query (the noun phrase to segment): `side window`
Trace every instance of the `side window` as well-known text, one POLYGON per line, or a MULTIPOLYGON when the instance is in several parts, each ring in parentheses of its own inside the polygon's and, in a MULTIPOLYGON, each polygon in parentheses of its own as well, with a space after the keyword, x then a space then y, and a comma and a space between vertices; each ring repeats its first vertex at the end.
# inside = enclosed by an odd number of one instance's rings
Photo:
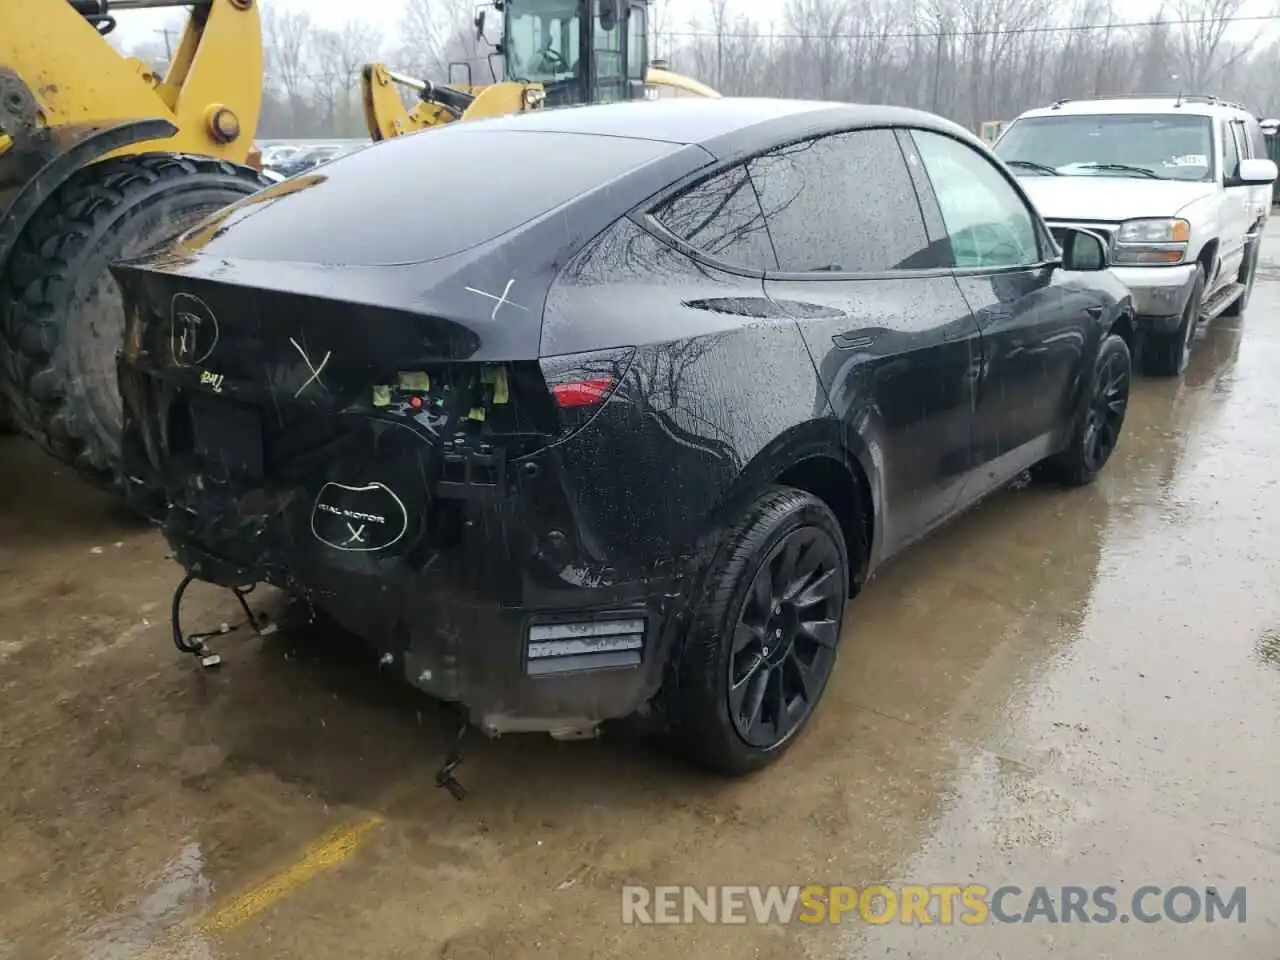
POLYGON ((622 28, 618 22, 608 22, 604 12, 608 5, 602 0, 596 0, 593 33, 593 56, 595 67, 595 99, 601 102, 616 102, 624 99, 622 28))
POLYGON ((748 166, 764 210, 780 269, 787 272, 877 272, 938 266, 931 250, 914 188, 892 130, 872 129, 828 136, 784 147, 749 161, 748 166))
POLYGON ((1237 148, 1242 159, 1249 158, 1254 156, 1248 136, 1248 132, 1243 121, 1237 120, 1231 123, 1237 142, 1237 148))
POLYGON ((911 134, 931 183, 940 209, 957 268, 1032 266, 1041 260, 1035 222, 1025 202, 990 160, 972 148, 947 136, 929 131, 915 130, 911 134))
POLYGON ((755 270, 776 270, 777 264, 758 198, 744 167, 738 165, 701 183, 659 207, 652 215, 663 227, 701 251, 720 260, 755 270))
POLYGON ((1248 140, 1250 144, 1250 156, 1257 158, 1268 158, 1268 152, 1266 140, 1260 124, 1255 120, 1249 120, 1247 126, 1248 140))
POLYGON ((1241 153, 1236 137, 1235 124, 1225 123, 1220 126, 1223 142, 1223 176, 1224 180, 1237 176, 1241 153))
POLYGON ((627 26, 628 47, 627 56, 627 66, 628 78, 634 81, 644 81, 648 65, 646 56, 647 48, 647 32, 646 9, 640 5, 629 8, 627 26))

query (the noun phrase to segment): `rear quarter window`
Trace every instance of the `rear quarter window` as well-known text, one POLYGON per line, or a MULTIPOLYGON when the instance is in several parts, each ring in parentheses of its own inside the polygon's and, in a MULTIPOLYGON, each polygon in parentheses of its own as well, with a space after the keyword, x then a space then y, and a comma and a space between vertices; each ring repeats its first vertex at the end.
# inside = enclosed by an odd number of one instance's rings
POLYGON ((739 165, 706 180, 658 207, 653 213, 654 218, 668 231, 707 255, 724 262, 754 270, 776 270, 777 262, 757 194, 744 167, 739 165))
POLYGON ((678 143, 556 132, 454 130, 446 128, 394 138, 329 162, 323 167, 277 184, 217 215, 222 221, 200 251, 208 256, 235 259, 372 266, 423 262, 443 258, 492 240, 572 200, 680 149, 678 143))

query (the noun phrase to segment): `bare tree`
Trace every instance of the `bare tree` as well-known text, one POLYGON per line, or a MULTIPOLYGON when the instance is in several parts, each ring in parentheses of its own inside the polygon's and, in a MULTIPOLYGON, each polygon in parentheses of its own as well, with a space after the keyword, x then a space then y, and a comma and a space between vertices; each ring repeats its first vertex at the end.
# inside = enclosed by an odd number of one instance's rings
POLYGON ((316 36, 315 48, 323 69, 317 84, 321 93, 318 99, 325 115, 325 122, 328 127, 344 135, 357 135, 365 130, 358 96, 361 70, 365 65, 379 59, 382 43, 381 33, 370 25, 353 18, 346 21, 337 29, 319 31, 316 36))
POLYGON ((281 14, 280 9, 268 7, 263 16, 263 29, 268 83, 281 89, 290 114, 295 123, 303 123, 309 94, 315 90, 311 74, 314 32, 309 14, 300 10, 287 10, 281 14))
MULTIPOLYGON (((1218 57, 1225 33, 1232 19, 1238 15, 1245 0, 1175 0, 1174 9, 1183 22, 1180 32, 1184 76, 1190 89, 1200 92, 1225 65, 1218 57)), ((1247 50, 1243 48, 1231 57, 1233 61, 1244 55, 1247 50)))
MULTIPOLYGON (((698 0, 690 20, 684 0, 657 0, 649 15, 651 53, 729 95, 761 95, 898 103, 933 110, 974 129, 985 120, 1008 119, 1024 109, 1063 98, 1109 94, 1210 92, 1238 99, 1268 117, 1280 113, 1280 42, 1261 43, 1256 32, 1236 27, 1245 0, 1169 0, 1145 24, 1124 24, 1135 17, 1113 0, 1075 0, 1056 6, 1037 0, 786 0, 775 25, 739 12, 747 5, 733 0, 698 0)), ((437 81, 488 81, 489 44, 476 38, 471 22, 474 0, 406 0, 394 48, 356 18, 330 29, 318 29, 306 14, 269 6, 265 13, 267 77, 259 135, 358 136, 363 132, 356 94, 359 70, 366 62, 384 60, 397 70, 437 81), (468 64, 450 78, 450 65, 468 64)), ((156 35, 128 51, 155 67, 165 59, 163 37, 156 35)), ((498 40, 497 29, 489 27, 489 40, 498 40)))

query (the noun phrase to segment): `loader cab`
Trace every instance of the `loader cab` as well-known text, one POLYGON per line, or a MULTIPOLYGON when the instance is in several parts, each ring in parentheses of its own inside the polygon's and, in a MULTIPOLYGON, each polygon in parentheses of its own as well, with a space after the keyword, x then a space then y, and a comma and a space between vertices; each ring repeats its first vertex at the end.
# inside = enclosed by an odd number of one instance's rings
POLYGON ((499 7, 503 14, 504 35, 501 47, 506 80, 543 83, 547 107, 644 98, 646 94, 645 76, 648 60, 647 5, 643 0, 504 0, 499 7))

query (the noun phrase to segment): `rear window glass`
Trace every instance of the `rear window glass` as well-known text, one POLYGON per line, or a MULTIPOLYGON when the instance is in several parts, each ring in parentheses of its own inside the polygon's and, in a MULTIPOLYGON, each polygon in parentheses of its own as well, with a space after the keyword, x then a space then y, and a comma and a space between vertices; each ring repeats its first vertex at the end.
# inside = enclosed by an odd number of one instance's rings
POLYGON ((451 130, 445 128, 394 138, 341 158, 272 187, 232 207, 201 252, 212 257, 325 264, 377 265, 428 261, 458 253, 499 236, 587 192, 681 148, 676 144, 644 140, 550 132, 451 130))

